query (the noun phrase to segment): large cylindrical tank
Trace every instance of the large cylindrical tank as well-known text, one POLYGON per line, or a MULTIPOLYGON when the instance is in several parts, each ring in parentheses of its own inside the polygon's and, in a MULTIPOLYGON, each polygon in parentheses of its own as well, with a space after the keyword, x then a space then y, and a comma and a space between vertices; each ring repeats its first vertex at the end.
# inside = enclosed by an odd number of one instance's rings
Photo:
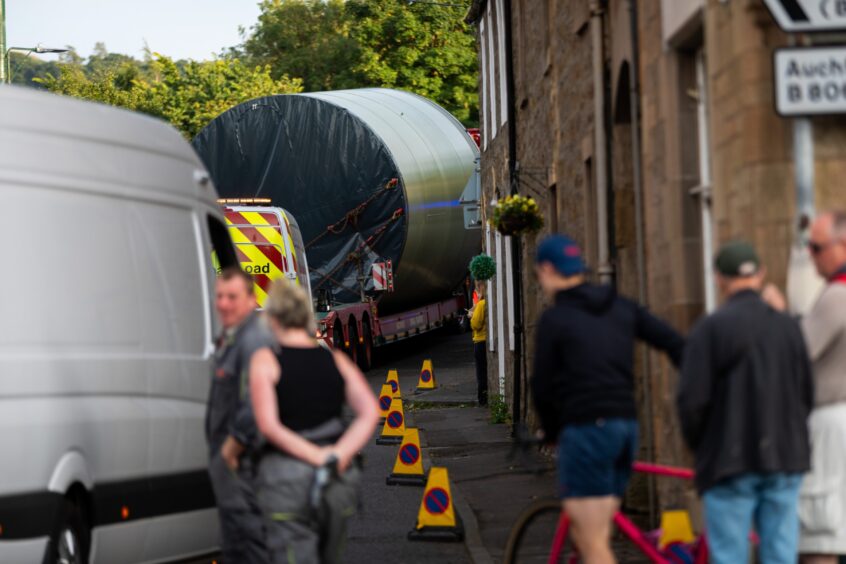
POLYGON ((313 290, 327 287, 340 302, 360 299, 360 276, 367 277, 366 292, 372 292, 371 266, 375 261, 392 260, 395 292, 381 295, 381 311, 397 311, 448 297, 465 276, 469 260, 481 247, 481 230, 468 201, 478 197, 478 148, 463 126, 445 110, 429 100, 407 92, 387 89, 353 90, 264 97, 241 104, 217 117, 192 142, 208 169, 222 198, 264 197, 292 213, 300 225, 307 250, 313 290))

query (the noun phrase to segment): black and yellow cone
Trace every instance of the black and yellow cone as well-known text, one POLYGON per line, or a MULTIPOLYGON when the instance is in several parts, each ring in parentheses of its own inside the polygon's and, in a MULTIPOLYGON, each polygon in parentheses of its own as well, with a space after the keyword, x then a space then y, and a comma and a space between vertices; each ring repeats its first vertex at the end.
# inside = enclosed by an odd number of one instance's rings
POLYGON ((437 386, 432 361, 428 359, 423 362, 423 364, 420 373, 416 390, 418 392, 432 390, 438 387, 437 386))
POLYGON ((393 369, 388 372, 386 380, 386 384, 390 385, 392 392, 392 397, 397 399, 401 398, 401 392, 400 385, 398 377, 398 370, 393 369))
POLYGON ((397 485, 424 486, 426 482, 426 478, 423 467, 418 428, 406 428, 403 440, 398 451, 393 471, 386 479, 386 485, 397 485))
POLYGON ((408 533, 408 540, 460 542, 464 537, 463 525, 455 510, 449 482, 447 469, 440 467, 432 467, 430 471, 420 508, 416 525, 414 529, 408 533))
POLYGON ((376 444, 381 445, 394 445, 401 444, 405 433, 405 421, 402 401, 398 399, 392 399, 383 427, 381 436, 376 440, 376 444))

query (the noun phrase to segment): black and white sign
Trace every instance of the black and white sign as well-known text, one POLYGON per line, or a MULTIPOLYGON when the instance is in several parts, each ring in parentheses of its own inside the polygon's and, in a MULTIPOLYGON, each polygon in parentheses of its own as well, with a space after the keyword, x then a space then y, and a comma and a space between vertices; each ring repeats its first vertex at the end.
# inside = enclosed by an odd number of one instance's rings
POLYGON ((777 112, 783 116, 801 116, 846 113, 846 45, 835 47, 803 48, 789 48, 776 50, 774 58, 775 90, 775 103, 777 112))
POLYGON ((763 0, 776 20, 780 28, 788 32, 804 32, 825 31, 846 30, 846 0, 763 0))

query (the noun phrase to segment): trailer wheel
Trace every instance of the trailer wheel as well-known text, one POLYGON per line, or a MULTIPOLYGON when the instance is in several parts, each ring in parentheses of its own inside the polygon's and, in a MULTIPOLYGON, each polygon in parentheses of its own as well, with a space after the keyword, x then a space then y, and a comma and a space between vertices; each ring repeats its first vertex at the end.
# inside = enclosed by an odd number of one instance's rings
POLYGON ((373 345, 372 334, 369 319, 365 318, 362 325, 363 342, 359 346, 358 354, 359 366, 363 372, 367 372, 372 368, 373 362, 373 345))
POLYGON ((354 363, 358 364, 359 355, 358 354, 359 348, 358 337, 358 333, 355 320, 351 318, 349 326, 349 347, 344 349, 354 363))
POLYGON ((339 320, 334 324, 332 335, 332 340, 334 350, 346 351, 344 344, 343 328, 339 320))

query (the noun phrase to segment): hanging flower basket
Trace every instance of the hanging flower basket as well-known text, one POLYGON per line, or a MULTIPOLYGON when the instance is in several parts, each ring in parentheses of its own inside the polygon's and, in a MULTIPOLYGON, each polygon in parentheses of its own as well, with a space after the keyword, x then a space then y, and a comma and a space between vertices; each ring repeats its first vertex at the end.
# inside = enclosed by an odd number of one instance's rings
POLYGON ((478 281, 483 281, 490 280, 496 273, 496 262, 492 257, 486 254, 481 254, 476 256, 471 260, 469 268, 473 280, 478 281))
POLYGON ((543 227, 543 219, 538 205, 532 197, 510 195, 494 204, 489 223, 503 235, 518 235, 528 233, 535 233, 543 227))

